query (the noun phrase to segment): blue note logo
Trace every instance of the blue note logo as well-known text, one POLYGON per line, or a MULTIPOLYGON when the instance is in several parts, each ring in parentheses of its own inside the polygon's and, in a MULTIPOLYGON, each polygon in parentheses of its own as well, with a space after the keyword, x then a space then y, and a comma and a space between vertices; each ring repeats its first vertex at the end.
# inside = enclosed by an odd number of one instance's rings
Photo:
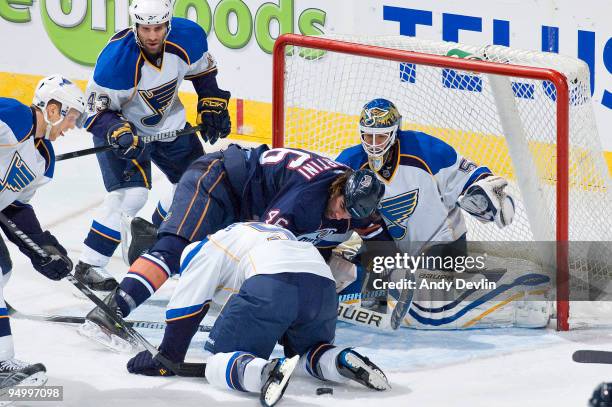
POLYGON ((35 174, 27 165, 18 153, 14 153, 12 160, 4 176, 0 181, 0 192, 7 190, 15 192, 20 192, 36 178, 35 174))
POLYGON ((411 191, 382 200, 381 203, 380 213, 389 221, 388 230, 392 237, 397 240, 401 240, 406 234, 407 228, 403 223, 413 214, 418 202, 418 189, 416 189, 411 191))
POLYGON ((141 123, 145 126, 150 127, 156 126, 161 121, 164 114, 172 104, 174 99, 177 86, 177 77, 175 79, 167 83, 153 89, 147 90, 139 90, 140 96, 154 113, 141 119, 141 123))

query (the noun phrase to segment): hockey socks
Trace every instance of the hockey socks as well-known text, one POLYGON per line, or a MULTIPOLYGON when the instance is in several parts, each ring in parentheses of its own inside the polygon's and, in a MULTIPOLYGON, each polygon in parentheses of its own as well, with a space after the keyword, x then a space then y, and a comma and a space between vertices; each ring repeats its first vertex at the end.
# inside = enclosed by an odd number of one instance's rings
POLYGON ((166 313, 166 320, 167 324, 162 342, 159 347, 160 351, 171 360, 177 362, 183 362, 192 338, 199 329, 199 325, 209 309, 210 301, 200 305, 181 310, 168 310, 166 313))
POLYGON ((119 286, 124 295, 117 302, 125 318, 132 311, 149 298, 152 294, 158 290, 161 286, 170 276, 178 273, 180 266, 180 257, 183 250, 190 242, 180 237, 173 235, 164 235, 157 242, 149 251, 149 252, 138 257, 119 286))

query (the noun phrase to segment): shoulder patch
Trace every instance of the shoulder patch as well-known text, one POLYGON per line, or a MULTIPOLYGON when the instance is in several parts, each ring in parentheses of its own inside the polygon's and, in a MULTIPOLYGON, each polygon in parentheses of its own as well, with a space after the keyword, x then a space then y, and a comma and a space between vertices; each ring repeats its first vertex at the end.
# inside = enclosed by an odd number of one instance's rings
POLYGON ((171 21, 171 30, 166 43, 166 51, 176 54, 184 60, 190 65, 201 58, 208 51, 207 36, 203 28, 193 21, 186 19, 177 17, 173 17, 171 21))
POLYGON ((33 128, 33 116, 32 111, 29 107, 14 99, 0 97, 0 121, 4 122, 11 130, 16 140, 4 139, 0 140, 0 145, 19 143, 23 141, 30 135, 33 128))
POLYGON ((133 88, 135 84, 135 78, 138 77, 138 63, 141 52, 134 38, 134 33, 128 29, 118 33, 112 38, 99 55, 94 71, 93 80, 100 86, 115 90, 128 90, 133 88))
POLYGON ((442 140, 422 132, 414 131, 401 131, 398 136, 400 143, 401 164, 406 165, 418 164, 414 166, 423 168, 423 164, 428 168, 430 173, 434 175, 438 173, 441 169, 452 166, 457 161, 457 154, 453 147, 442 140))
POLYGON ((344 164, 355 170, 360 169, 367 161, 367 155, 360 144, 355 146, 350 147, 342 151, 335 160, 340 163, 344 164))

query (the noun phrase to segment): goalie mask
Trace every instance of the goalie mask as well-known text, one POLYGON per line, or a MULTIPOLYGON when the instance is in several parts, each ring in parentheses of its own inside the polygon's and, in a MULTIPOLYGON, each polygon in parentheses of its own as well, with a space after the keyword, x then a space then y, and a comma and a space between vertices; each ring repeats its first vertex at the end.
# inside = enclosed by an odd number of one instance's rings
POLYGON ((132 23, 132 28, 137 44, 142 48, 143 46, 138 36, 137 27, 139 25, 156 25, 166 23, 167 27, 167 31, 164 40, 168 37, 171 27, 171 20, 173 12, 172 2, 169 0, 134 0, 129 8, 129 13, 132 23))
POLYGON ((359 125, 360 137, 363 148, 368 156, 368 161, 370 166, 374 171, 378 171, 384 164, 386 154, 395 141, 396 135, 401 125, 401 116, 395 105, 387 99, 377 98, 365 104, 362 110, 359 125))
POLYGON ((352 218, 366 218, 372 214, 378 207, 385 190, 385 186, 378 179, 373 171, 366 169, 362 169, 353 172, 348 178, 344 188, 345 208, 352 218))

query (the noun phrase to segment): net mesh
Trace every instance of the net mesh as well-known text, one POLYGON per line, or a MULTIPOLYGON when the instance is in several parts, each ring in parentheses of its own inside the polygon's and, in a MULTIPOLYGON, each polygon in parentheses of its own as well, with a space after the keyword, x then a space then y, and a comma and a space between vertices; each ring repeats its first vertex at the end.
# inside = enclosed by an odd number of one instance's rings
MULTIPOLYGON (((517 202, 514 224, 501 230, 490 224, 482 224, 467 216, 469 240, 492 241, 554 241, 556 229, 556 146, 557 141, 556 90, 551 82, 517 77, 493 75, 364 57, 317 49, 292 46, 285 55, 284 116, 284 146, 311 150, 334 158, 345 148, 359 144, 358 121, 362 106, 371 99, 383 97, 394 102, 403 116, 402 129, 419 130, 439 138, 450 144, 462 155, 489 168, 509 180, 508 190, 517 202)), ((566 75, 570 91, 569 166, 569 241, 593 241, 606 243, 580 245, 581 249, 570 247, 571 299, 593 299, 593 291, 601 298, 612 275, 610 244, 612 240, 610 179, 597 132, 591 100, 588 66, 580 60, 555 54, 512 49, 500 46, 477 47, 455 43, 426 41, 409 37, 326 37, 328 38, 388 48, 510 64, 554 69, 566 75)), ((602 319, 589 310, 580 319, 602 319)), ((571 317, 577 316, 579 307, 575 307, 571 317)))

